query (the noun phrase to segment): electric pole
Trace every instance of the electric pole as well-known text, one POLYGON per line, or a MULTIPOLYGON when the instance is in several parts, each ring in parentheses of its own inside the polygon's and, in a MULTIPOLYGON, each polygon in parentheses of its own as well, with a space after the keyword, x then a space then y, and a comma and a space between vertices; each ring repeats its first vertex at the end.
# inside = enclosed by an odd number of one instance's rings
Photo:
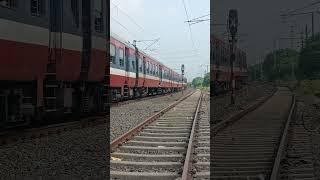
POLYGON ((183 93, 183 87, 184 77, 183 79, 184 75, 184 65, 183 63, 181 67, 182 81, 182 95, 183 93))
POLYGON ((308 37, 308 27, 306 23, 305 30, 305 41, 307 41, 308 37))
POLYGON ((260 60, 260 80, 263 81, 263 66, 262 68, 263 62, 263 56, 260 60))
POLYGON ((288 16, 290 17, 300 15, 309 15, 307 14, 311 15, 311 24, 312 28, 311 26, 312 30, 311 29, 312 33, 312 39, 314 36, 314 13, 320 13, 319 11, 312 11, 310 12, 293 13, 283 14, 280 16, 284 17, 288 17, 288 16))
MULTIPOLYGON (((276 62, 277 57, 276 59, 277 48, 276 45, 277 39, 274 39, 274 45, 273 43, 274 49, 273 47, 274 50, 273 51, 274 65, 274 69, 273 67, 274 71, 276 71, 277 67, 276 69, 277 65, 277 60, 276 62)), ((274 78, 276 78, 276 72, 274 75, 274 78)))
POLYGON ((237 10, 233 9, 229 10, 229 15, 228 22, 229 30, 231 37, 232 38, 228 41, 232 43, 230 45, 231 53, 230 60, 231 76, 230 80, 231 94, 231 104, 235 104, 235 96, 234 92, 235 88, 235 82, 233 68, 233 63, 235 59, 235 50, 236 36, 238 28, 238 15, 237 10))
POLYGON ((301 38, 300 36, 301 40, 301 49, 305 48, 304 47, 304 43, 303 30, 301 33, 301 38))

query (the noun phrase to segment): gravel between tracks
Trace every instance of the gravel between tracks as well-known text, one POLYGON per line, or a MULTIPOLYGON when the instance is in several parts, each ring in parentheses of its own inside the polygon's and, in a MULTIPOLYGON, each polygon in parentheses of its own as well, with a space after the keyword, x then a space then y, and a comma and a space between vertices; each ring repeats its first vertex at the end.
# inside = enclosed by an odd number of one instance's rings
POLYGON ((298 95, 297 98, 298 101, 297 106, 297 111, 303 111, 303 118, 302 123, 304 123, 304 127, 307 128, 305 132, 311 135, 311 142, 314 160, 314 164, 315 172, 316 177, 320 177, 320 99, 314 96, 302 96, 298 95))
POLYGON ((228 117, 231 113, 235 113, 243 108, 260 97, 266 96, 271 93, 277 88, 272 85, 267 83, 264 84, 260 83, 252 83, 247 86, 247 88, 245 87, 240 90, 236 91, 235 103, 234 105, 230 105, 230 96, 231 95, 227 94, 221 97, 213 97, 211 104, 212 111, 211 115, 214 118, 210 118, 211 122, 210 124, 213 125, 223 120, 228 117))
POLYGON ((161 110, 188 93, 192 90, 186 90, 183 95, 180 93, 176 93, 171 96, 171 95, 154 98, 143 101, 133 102, 129 104, 125 104, 120 106, 111 107, 110 112, 110 141, 112 141, 137 125, 142 122, 148 117, 161 110))
POLYGON ((107 150, 106 141, 107 143, 106 129, 106 125, 100 125, 98 126, 66 132, 60 134, 52 135, 38 139, 29 140, 24 142, 18 142, 0 147, 0 179, 41 179, 93 179, 106 179, 107 160, 106 155, 107 150))

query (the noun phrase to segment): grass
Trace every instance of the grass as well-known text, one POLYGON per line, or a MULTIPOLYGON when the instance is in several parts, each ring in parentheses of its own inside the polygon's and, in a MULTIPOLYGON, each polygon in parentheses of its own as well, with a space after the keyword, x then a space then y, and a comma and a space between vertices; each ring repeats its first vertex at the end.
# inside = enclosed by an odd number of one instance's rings
POLYGON ((303 80, 299 83, 301 84, 297 87, 297 91, 302 94, 307 95, 314 95, 318 97, 320 97, 320 80, 303 80))

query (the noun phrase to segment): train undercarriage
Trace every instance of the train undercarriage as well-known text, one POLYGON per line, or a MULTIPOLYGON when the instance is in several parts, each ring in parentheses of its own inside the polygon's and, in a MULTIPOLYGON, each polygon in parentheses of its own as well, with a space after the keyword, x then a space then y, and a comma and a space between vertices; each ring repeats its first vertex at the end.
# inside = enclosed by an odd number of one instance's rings
POLYGON ((169 88, 149 87, 140 87, 136 88, 132 87, 128 88, 124 86, 125 87, 115 87, 111 88, 111 98, 113 102, 125 101, 126 100, 132 99, 145 97, 149 96, 158 95, 164 94, 177 92, 181 90, 181 88, 175 87, 169 88))
POLYGON ((94 82, 85 83, 85 87, 82 87, 79 82, 59 82, 56 87, 51 87, 49 90, 47 86, 43 86, 43 92, 41 87, 39 88, 37 81, 19 82, 0 81, 0 129, 15 128, 21 126, 38 126, 63 122, 70 119, 77 119, 105 112, 106 110, 106 94, 102 83, 94 82))

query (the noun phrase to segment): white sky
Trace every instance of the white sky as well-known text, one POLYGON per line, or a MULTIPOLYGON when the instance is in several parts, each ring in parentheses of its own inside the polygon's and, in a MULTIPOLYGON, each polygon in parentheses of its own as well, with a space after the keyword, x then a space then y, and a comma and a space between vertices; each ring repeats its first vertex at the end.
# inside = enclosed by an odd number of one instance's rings
MULTIPOLYGON (((191 26, 192 37, 194 44, 192 43, 190 30, 188 23, 185 23, 187 17, 182 0, 111 0, 111 31, 126 40, 132 42, 135 40, 150 40, 160 38, 160 41, 149 48, 151 51, 145 51, 164 64, 178 72, 180 72, 181 64, 185 64, 185 75, 190 82, 195 77, 202 76, 206 69, 206 65, 209 65, 210 51, 210 39, 210 25, 209 21, 202 22, 191 26)), ((210 0, 184 0, 189 17, 191 19, 205 15, 210 14, 210 0)), ((137 44, 138 48, 143 49, 153 42, 139 42, 137 44)), ((205 19, 209 19, 208 15, 205 19)))

